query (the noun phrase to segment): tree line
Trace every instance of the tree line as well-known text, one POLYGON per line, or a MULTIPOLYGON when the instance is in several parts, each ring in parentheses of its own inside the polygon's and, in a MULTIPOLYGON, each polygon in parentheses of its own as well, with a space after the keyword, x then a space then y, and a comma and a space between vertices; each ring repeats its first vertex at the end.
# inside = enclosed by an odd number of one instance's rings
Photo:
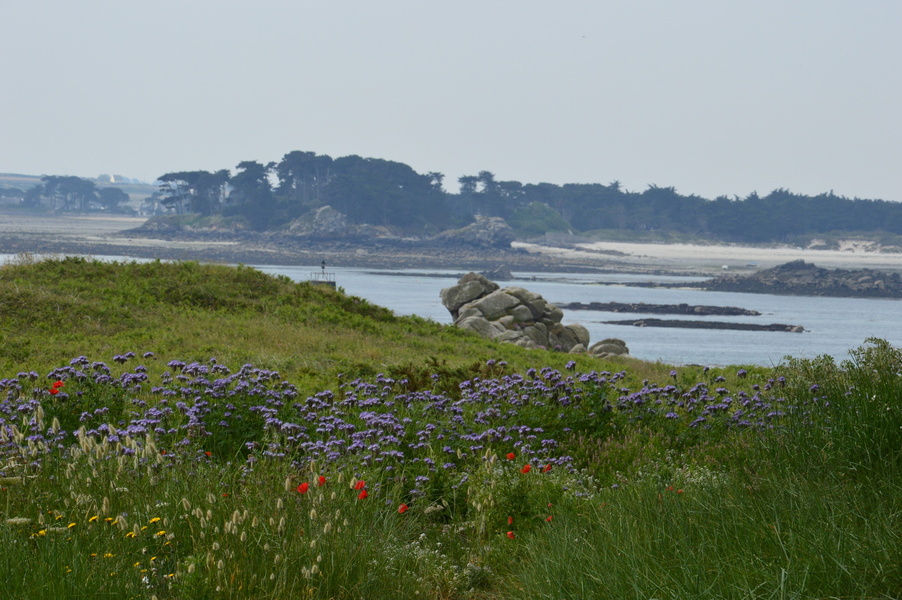
POLYGON ((265 230, 279 227, 314 209, 328 205, 346 215, 352 223, 387 226, 410 231, 436 232, 448 228, 450 215, 448 204, 451 198, 442 188, 442 175, 438 173, 419 174, 406 164, 375 158, 362 158, 355 155, 337 158, 312 152, 294 151, 285 155, 281 161, 265 164, 255 161, 242 161, 232 175, 229 170, 177 172, 160 175, 160 201, 170 212, 243 217, 254 230, 265 230))
POLYGON ((706 199, 698 196, 679 194, 674 188, 651 185, 642 192, 627 191, 616 181, 609 184, 532 184, 498 180, 489 170, 458 178, 459 192, 450 194, 443 188, 444 174, 437 172, 419 173, 404 163, 353 155, 339 158, 294 150, 277 162, 265 164, 250 160, 238 164, 234 175, 227 170, 168 173, 161 176, 161 201, 171 212, 244 217, 252 228, 262 230, 278 227, 314 209, 328 205, 345 214, 352 223, 386 226, 407 232, 432 233, 472 222, 478 215, 504 218, 522 237, 550 232, 588 233, 599 230, 654 231, 738 242, 781 242, 822 233, 845 231, 902 233, 902 203, 879 200, 851 199, 826 193, 810 197, 779 188, 764 196, 753 193, 745 197, 706 199))
POLYGON ((23 192, 19 190, 11 190, 10 197, 21 197, 21 204, 28 207, 37 207, 43 204, 56 211, 73 211, 84 212, 96 210, 116 211, 129 202, 129 195, 121 189, 116 187, 98 187, 93 180, 72 176, 42 176, 40 184, 34 186, 23 192))
MULTIPOLYGON (((540 236, 551 231, 587 234, 600 231, 655 232, 724 241, 760 243, 793 241, 831 232, 888 233, 902 235, 902 203, 882 200, 852 199, 828 193, 810 196, 779 188, 766 195, 710 199, 678 193, 674 188, 652 185, 640 192, 625 190, 617 180, 608 184, 535 184, 498 180, 490 170, 458 178, 459 190, 452 194, 443 188, 445 176, 439 172, 419 173, 405 163, 353 155, 336 158, 307 151, 290 151, 277 162, 242 161, 234 170, 167 172, 158 178, 159 188, 153 197, 167 213, 228 217, 258 231, 275 230, 326 204, 346 215, 350 223, 383 226, 405 235, 428 235, 469 224, 478 216, 503 217, 521 237, 540 236)), ((23 203, 49 202, 58 210, 114 210, 126 203, 129 195, 115 187, 98 188, 92 181, 75 177, 45 176, 39 185, 25 192, 23 203)))

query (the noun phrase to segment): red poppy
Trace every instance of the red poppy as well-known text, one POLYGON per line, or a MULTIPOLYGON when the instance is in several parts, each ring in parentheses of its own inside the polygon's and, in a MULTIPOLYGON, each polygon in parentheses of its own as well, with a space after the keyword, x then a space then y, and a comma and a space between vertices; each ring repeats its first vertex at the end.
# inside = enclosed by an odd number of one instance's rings
POLYGON ((672 485, 668 485, 666 489, 668 491, 674 491, 674 487, 672 485))
POLYGON ((358 496, 358 499, 361 500, 366 499, 368 496, 367 490, 363 489, 364 490, 361 490, 358 496))
POLYGON ((57 380, 57 381, 53 383, 51 387, 54 389, 59 389, 59 388, 64 386, 64 382, 60 380, 57 380))
POLYGON ((521 473, 529 473, 531 469, 531 465, 529 464, 525 464, 521 469, 521 473))
POLYGON ((409 506, 403 503, 399 506, 398 510, 398 514, 402 514, 408 510, 409 506))
POLYGON ((205 451, 205 455, 208 457, 212 457, 212 452, 210 451, 205 451))
POLYGON ((548 472, 552 469, 552 465, 551 464, 547 464, 543 467, 542 471, 543 473, 547 473, 548 472))
POLYGON ((683 489, 679 489, 675 491, 677 492, 676 493, 680 494, 684 493, 684 490, 683 489))
POLYGON ((51 388, 49 391, 50 394, 53 395, 57 394, 59 391, 59 390, 55 388, 51 388))
POLYGON ((359 480, 355 483, 354 488, 354 490, 360 490, 364 488, 366 484, 364 480, 359 480))
POLYGON ((508 531, 506 534, 508 538, 513 539, 516 537, 513 531, 508 531))
POLYGON ((508 460, 512 460, 516 457, 515 453, 511 452, 507 454, 506 457, 508 460))
POLYGON ((309 488, 309 484, 308 482, 304 482, 297 486, 296 491, 301 494, 306 494, 309 488))
POLYGON ((513 524, 513 517, 511 516, 509 516, 507 521, 509 526, 513 524))
POLYGON ((318 486, 323 486, 326 482, 326 477, 321 475, 321 476, 318 477, 318 486))
POLYGON ((551 522, 554 516, 550 515, 545 518, 546 522, 551 522))

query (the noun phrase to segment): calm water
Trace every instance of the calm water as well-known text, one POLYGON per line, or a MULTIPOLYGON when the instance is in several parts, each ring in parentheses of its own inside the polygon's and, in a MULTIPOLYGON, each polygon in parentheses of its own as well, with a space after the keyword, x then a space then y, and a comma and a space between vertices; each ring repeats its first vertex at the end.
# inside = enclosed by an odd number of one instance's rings
MULTIPOLYGON (((848 350, 862 345, 868 336, 882 338, 897 346, 902 345, 902 301, 893 300, 779 296, 702 291, 685 289, 654 289, 629 286, 625 283, 652 281, 663 282, 696 281, 692 278, 625 275, 515 273, 518 279, 498 284, 520 286, 539 294, 551 303, 588 302, 644 302, 648 303, 735 306, 761 312, 759 317, 695 317, 691 319, 767 324, 778 323, 804 326, 806 333, 735 331, 607 325, 602 321, 647 317, 676 319, 680 316, 611 313, 592 311, 565 311, 564 324, 579 323, 588 329, 593 343, 610 336, 625 340, 633 356, 645 360, 677 364, 691 363, 713 365, 741 364, 772 365, 780 363, 787 356, 810 358, 826 354, 840 360, 848 358, 848 350)), ((380 271, 369 269, 333 268, 337 283, 345 292, 391 309, 398 315, 416 315, 442 323, 451 323, 450 315, 440 302, 440 289, 456 284, 460 271, 380 271)), ((256 266, 264 272, 285 275, 296 281, 306 280, 318 269, 311 267, 256 266)))
MULTIPOLYGON (((741 307, 763 313, 757 317, 691 317, 695 320, 704 320, 802 325, 807 331, 802 333, 734 331, 606 325, 602 321, 649 317, 672 319, 687 317, 567 310, 563 322, 583 324, 589 331, 592 343, 611 336, 625 340, 633 356, 644 360, 678 364, 705 364, 709 365, 752 364, 768 366, 780 363, 787 356, 810 358, 826 354, 840 360, 848 358, 848 350, 862 345, 867 337, 881 338, 902 347, 902 300, 801 297, 699 291, 686 289, 653 289, 627 286, 631 282, 677 282, 695 280, 691 278, 625 275, 517 273, 514 281, 497 281, 502 286, 520 286, 539 294, 551 303, 590 302, 642 302, 660 304, 697 304, 741 307)), ((442 323, 451 323, 450 315, 440 301, 440 289, 455 285, 462 271, 415 270, 393 271, 352 268, 330 268, 340 288, 349 294, 388 308, 400 315, 416 315, 442 323)), ((312 265, 295 267, 255 265, 262 272, 285 275, 296 281, 307 280, 320 269, 312 265)), ((98 259, 124 261, 141 260, 118 256, 98 257, 98 259)), ((0 263, 13 259, 12 255, 0 255, 0 263)))

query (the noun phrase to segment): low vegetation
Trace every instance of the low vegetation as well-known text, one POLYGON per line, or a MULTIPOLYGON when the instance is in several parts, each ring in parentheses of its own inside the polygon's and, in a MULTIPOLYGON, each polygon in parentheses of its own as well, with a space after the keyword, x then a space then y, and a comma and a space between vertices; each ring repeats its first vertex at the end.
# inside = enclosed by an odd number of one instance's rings
POLYGON ((402 317, 336 290, 264 275, 252 269, 177 263, 116 264, 74 258, 20 262, 0 268, 0 573, 4 598, 715 598, 897 598, 902 587, 902 351, 874 339, 841 365, 831 359, 789 360, 775 369, 679 367, 631 361, 610 362, 496 344, 422 319, 402 317))

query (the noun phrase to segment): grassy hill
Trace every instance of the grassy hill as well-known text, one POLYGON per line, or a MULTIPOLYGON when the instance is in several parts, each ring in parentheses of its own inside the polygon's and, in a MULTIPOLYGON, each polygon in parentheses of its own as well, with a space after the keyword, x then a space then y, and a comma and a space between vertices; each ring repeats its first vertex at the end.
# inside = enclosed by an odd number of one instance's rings
POLYGON ((897 598, 902 586, 902 352, 877 339, 854 352, 854 360, 837 366, 830 358, 790 362, 777 369, 673 367, 624 359, 616 363, 495 344, 455 329, 391 312, 331 289, 268 276, 249 268, 177 263, 117 264, 71 258, 3 266, 0 270, 0 569, 4 598, 802 598, 897 598))
MULTIPOLYGON (((365 377, 433 364, 454 369, 498 357, 498 346, 464 332, 415 317, 395 317, 391 311, 326 287, 269 276, 251 268, 205 265, 192 262, 111 263, 74 257, 2 267, 0 271, 0 346, 0 372, 15 372, 37 367, 55 368, 82 354, 102 361, 130 351, 140 354, 152 352, 159 357, 204 362, 212 358, 233 366, 248 363, 275 370, 312 393, 335 383, 337 374, 365 377)), ((551 353, 541 355, 505 345, 504 354, 522 370, 538 362, 561 369, 573 357, 551 353)), ((586 356, 576 358, 582 365, 599 364, 586 356)))

